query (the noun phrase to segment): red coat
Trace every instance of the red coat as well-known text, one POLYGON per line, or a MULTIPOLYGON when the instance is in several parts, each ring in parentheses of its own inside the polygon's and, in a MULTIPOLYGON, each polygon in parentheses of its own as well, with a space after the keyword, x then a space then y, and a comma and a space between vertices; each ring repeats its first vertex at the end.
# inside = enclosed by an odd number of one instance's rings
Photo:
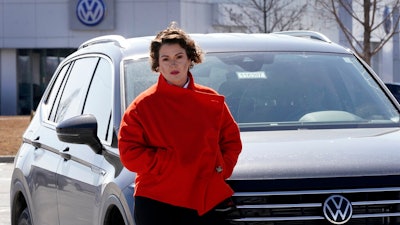
POLYGON ((195 209, 202 215, 233 194, 232 189, 226 184, 225 179, 231 175, 242 147, 238 127, 228 109, 223 96, 219 95, 212 89, 196 84, 189 73, 190 81, 187 89, 169 85, 161 74, 157 84, 151 87, 137 97, 127 109, 122 119, 119 134, 119 148, 121 160, 126 168, 137 173, 135 184, 135 195, 146 197, 177 206, 195 209))

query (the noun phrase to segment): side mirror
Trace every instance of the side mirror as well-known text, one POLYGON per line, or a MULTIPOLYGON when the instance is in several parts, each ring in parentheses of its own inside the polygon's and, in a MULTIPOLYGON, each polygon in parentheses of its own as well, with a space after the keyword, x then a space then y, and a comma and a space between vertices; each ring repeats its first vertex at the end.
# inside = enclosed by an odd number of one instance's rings
POLYGON ((81 115, 73 117, 59 123, 56 128, 57 135, 59 140, 64 142, 78 144, 85 144, 91 147, 92 150, 97 154, 102 154, 103 146, 97 136, 97 128, 98 126, 96 118, 93 115, 87 114, 81 115))

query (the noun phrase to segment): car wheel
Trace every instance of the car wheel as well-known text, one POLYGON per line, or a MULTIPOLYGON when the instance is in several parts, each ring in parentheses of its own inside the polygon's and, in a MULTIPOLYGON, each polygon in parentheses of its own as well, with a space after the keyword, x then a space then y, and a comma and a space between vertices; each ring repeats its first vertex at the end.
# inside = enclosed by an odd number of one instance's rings
POLYGON ((28 208, 25 208, 21 213, 17 221, 17 225, 31 225, 32 223, 30 214, 28 208))

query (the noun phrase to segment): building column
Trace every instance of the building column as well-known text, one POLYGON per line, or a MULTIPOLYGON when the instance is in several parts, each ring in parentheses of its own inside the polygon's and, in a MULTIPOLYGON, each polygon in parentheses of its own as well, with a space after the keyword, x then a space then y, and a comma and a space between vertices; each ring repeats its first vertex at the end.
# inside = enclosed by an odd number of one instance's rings
MULTIPOLYGON (((399 50, 400 52, 399 41, 399 33, 395 33, 392 39, 393 43, 393 81, 399 83, 400 81, 400 57, 399 50)), ((397 21, 399 18, 399 8, 394 8, 393 11, 393 17, 392 21, 397 21)), ((399 29, 399 27, 393 27, 393 28, 395 31, 399 29)))
MULTIPOLYGON (((352 31, 352 23, 353 25, 352 19, 353 19, 352 17, 345 8, 341 5, 339 5, 339 10, 338 12, 342 22, 347 29, 351 31, 352 31)), ((338 27, 339 33, 339 44, 346 47, 350 48, 350 45, 344 33, 341 29, 342 28, 338 27)), ((343 2, 351 8, 352 8, 352 0, 344 0, 343 2)))
POLYGON ((17 58, 16 53, 16 49, 0 49, 0 115, 17 115, 17 101, 18 103, 17 94, 17 71, 16 60, 17 58))

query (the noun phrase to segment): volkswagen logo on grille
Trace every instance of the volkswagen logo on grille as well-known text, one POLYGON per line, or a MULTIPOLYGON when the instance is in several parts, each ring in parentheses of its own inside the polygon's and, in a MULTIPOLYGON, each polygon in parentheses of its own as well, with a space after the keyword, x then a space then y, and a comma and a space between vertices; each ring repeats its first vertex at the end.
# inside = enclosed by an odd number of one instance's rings
POLYGON ((103 0, 79 0, 79 1, 76 8, 76 14, 80 22, 88 26, 94 26, 98 24, 103 20, 105 13, 106 9, 105 8, 105 4, 103 0))
POLYGON ((352 206, 350 201, 344 197, 340 195, 333 195, 326 199, 326 200, 323 205, 323 212, 326 219, 333 224, 345 224, 352 216, 352 206))

